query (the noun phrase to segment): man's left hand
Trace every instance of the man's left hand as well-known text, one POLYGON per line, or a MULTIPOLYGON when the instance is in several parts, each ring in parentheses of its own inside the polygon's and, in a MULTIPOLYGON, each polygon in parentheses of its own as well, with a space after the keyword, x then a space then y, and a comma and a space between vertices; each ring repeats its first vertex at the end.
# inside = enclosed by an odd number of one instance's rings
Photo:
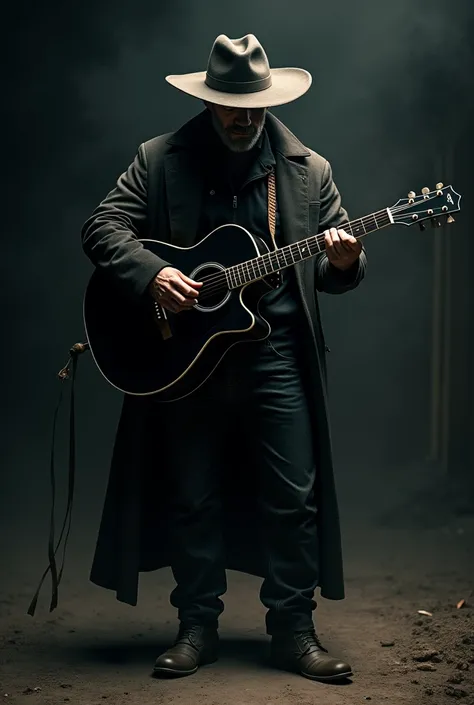
POLYGON ((325 231, 325 244, 327 256, 332 265, 343 271, 349 268, 357 261, 362 250, 362 246, 359 240, 340 229, 332 228, 329 230, 325 231))

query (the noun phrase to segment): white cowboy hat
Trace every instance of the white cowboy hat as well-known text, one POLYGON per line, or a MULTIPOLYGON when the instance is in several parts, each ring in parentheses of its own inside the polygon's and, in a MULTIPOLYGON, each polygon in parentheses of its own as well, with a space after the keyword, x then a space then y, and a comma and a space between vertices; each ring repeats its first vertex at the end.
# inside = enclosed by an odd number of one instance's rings
POLYGON ((311 86, 312 78, 310 73, 301 68, 283 68, 271 69, 265 51, 255 36, 249 34, 239 39, 231 40, 225 35, 218 36, 213 45, 208 62, 207 71, 166 76, 167 82, 180 90, 196 98, 220 105, 239 108, 260 108, 276 106, 288 103, 302 96, 311 86))

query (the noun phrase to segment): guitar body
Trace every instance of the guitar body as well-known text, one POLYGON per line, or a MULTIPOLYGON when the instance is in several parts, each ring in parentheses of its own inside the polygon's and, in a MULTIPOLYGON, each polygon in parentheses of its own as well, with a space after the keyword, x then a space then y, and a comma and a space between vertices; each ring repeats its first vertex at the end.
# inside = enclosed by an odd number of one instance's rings
MULTIPOLYGON (((133 301, 122 292, 114 279, 98 269, 91 278, 84 299, 84 322, 89 345, 96 364, 108 382, 123 392, 134 395, 154 395, 157 401, 172 401, 189 395, 207 379, 230 348, 239 342, 264 339, 270 334, 270 326, 258 313, 259 300, 275 285, 267 275, 324 252, 325 245, 324 234, 312 236, 270 252, 265 243, 238 225, 224 225, 213 231, 198 244, 190 248, 182 248, 154 240, 141 240, 144 246, 196 281, 203 281, 198 302, 192 310, 176 314, 166 313, 146 292, 140 301, 133 301), (169 329, 163 333, 163 316, 169 329)), ((447 217, 447 223, 455 222, 452 213, 460 210, 460 194, 439 182, 431 193, 426 189, 418 196, 413 192, 393 206, 348 223, 344 228, 357 239, 393 224, 412 225, 430 219, 436 227, 441 224, 440 218, 447 217)))
POLYGON ((189 395, 207 379, 230 348, 238 342, 265 339, 271 330, 266 321, 258 315, 258 301, 272 287, 265 279, 234 289, 228 289, 223 269, 242 263, 268 251, 266 244, 237 225, 226 225, 218 228, 193 247, 183 248, 153 240, 141 240, 144 246, 196 281, 213 278, 204 298, 205 284, 202 288, 198 305, 192 310, 174 314, 165 311, 170 337, 164 337, 162 331, 163 311, 147 293, 140 302, 127 297, 114 280, 104 272, 96 270, 89 281, 84 298, 84 323, 90 349, 98 368, 110 384, 123 392, 134 395, 154 395, 157 401, 172 401, 189 395))

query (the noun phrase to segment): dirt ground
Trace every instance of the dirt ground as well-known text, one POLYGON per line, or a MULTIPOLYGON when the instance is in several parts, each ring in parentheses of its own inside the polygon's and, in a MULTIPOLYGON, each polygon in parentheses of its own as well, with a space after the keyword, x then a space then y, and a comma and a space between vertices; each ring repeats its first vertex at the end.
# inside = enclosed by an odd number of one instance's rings
POLYGON ((114 595, 87 582, 96 524, 76 517, 58 609, 50 615, 47 589, 42 595, 37 613, 32 619, 25 614, 44 564, 46 532, 41 529, 20 534, 13 520, 2 534, 2 552, 7 558, 7 569, 1 579, 0 598, 1 657, 0 674, 0 695, 4 703, 27 705, 96 705, 107 702, 117 705, 179 704, 184 705, 285 705, 383 703, 394 705, 430 703, 440 705, 458 700, 468 705, 474 705, 474 521, 472 517, 444 518, 433 526, 400 526, 401 522, 368 523, 355 507, 344 515, 347 599, 338 603, 320 599, 314 618, 322 640, 331 652, 351 662, 355 676, 345 684, 329 685, 309 681, 298 675, 272 670, 267 661, 268 638, 264 631, 264 609, 258 599, 259 579, 229 572, 229 589, 225 598, 226 609, 221 619, 221 656, 217 663, 204 667, 191 677, 161 681, 150 677, 154 658, 175 638, 176 615, 167 598, 174 584, 168 569, 142 576, 138 608, 117 603, 114 595), (418 614, 418 609, 430 612, 432 616, 418 614), (467 603, 458 609, 457 604, 464 599, 467 603))

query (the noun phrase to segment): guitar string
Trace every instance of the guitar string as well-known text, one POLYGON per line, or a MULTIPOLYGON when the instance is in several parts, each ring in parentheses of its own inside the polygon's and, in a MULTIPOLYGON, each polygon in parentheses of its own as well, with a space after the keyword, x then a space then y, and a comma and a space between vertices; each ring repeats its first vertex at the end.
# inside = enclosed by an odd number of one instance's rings
MULTIPOLYGON (((200 301, 215 295, 221 291, 230 290, 228 285, 226 271, 204 277, 201 281, 206 286, 199 298, 200 301)), ((283 254, 286 263, 286 253, 291 254, 291 248, 298 247, 298 243, 293 243, 280 248, 276 251, 272 251, 259 256, 248 261, 233 265, 226 270, 237 268, 237 274, 249 274, 243 268, 246 266, 259 267, 257 260, 263 260, 264 257, 270 255, 269 259, 272 265, 279 265, 278 254, 283 254), (238 272, 238 267, 242 267, 241 273, 238 272)), ((349 226, 354 227, 357 222, 361 222, 364 227, 364 221, 373 220, 377 223, 376 215, 385 214, 387 209, 381 210, 350 222, 343 227, 347 228, 349 226)), ((321 252, 325 252, 319 245, 324 243, 325 234, 318 234, 309 247, 310 251, 312 246, 317 244, 318 248, 317 252, 310 254, 314 256, 321 252)), ((403 205, 391 207, 390 212, 395 215, 406 210, 412 206, 412 204, 401 204, 403 205)), ((368 232, 364 232, 355 238, 358 239, 389 225, 389 222, 384 225, 376 228, 368 232)), ((437 193, 436 195, 424 199, 423 204, 438 197, 437 193)), ((255 281, 269 275, 265 272, 262 276, 252 280, 255 281)), ((297 263, 294 260, 289 266, 297 263)), ((306 240, 312 240, 311 236, 306 240)), ((397 220, 393 224, 397 225, 397 220)), ((300 245, 304 240, 299 242, 300 245)))
MULTIPOLYGON (((286 266, 281 266, 269 274, 267 273, 254 278, 249 281, 244 282, 235 287, 229 287, 226 274, 227 273, 223 272, 213 276, 212 283, 206 285, 206 287, 199 296, 198 303, 204 300, 223 292, 235 290, 246 284, 253 283, 281 270, 292 266, 299 262, 294 262, 286 266)), ((272 265, 277 265, 281 263, 276 258, 276 252, 272 252, 270 253, 265 253, 271 255, 270 259, 272 265)), ((357 236, 356 239, 360 239, 371 233, 369 232, 357 236)), ((319 250, 310 256, 312 257, 325 251, 317 249, 319 250)), ((239 273, 247 275, 251 272, 243 270, 239 273)), ((238 272, 235 276, 239 276, 238 272)), ((252 266, 253 272, 255 271, 252 266)), ((302 258, 306 259, 310 258, 302 258)))
MULTIPOLYGON (((201 281, 205 282, 205 288, 199 296, 199 301, 202 301, 223 291, 233 290, 228 285, 227 277, 225 272, 221 272, 201 281)), ((266 255, 270 255, 270 261, 272 265, 280 265, 274 272, 261 274, 257 264, 257 270, 252 266, 253 272, 259 271, 262 276, 256 277, 249 282, 244 282, 238 286, 232 288, 236 289, 245 284, 257 281, 266 277, 280 270, 288 267, 281 265, 281 263, 277 258, 277 252, 270 252, 266 255)), ((249 275, 251 271, 246 271, 242 268, 241 273, 237 272, 236 277, 240 274, 249 275)), ((314 256, 325 251, 319 249, 310 256, 314 256)), ((359 235, 356 239, 359 239, 369 234, 370 232, 359 235)), ((287 266, 293 266, 298 262, 293 262, 287 266)))
MULTIPOLYGON (((252 267, 258 266, 256 260, 257 260, 271 254, 270 261, 274 257, 276 257, 276 251, 272 251, 248 261, 234 265, 226 269, 248 266, 252 263, 252 267)), ((207 284, 206 289, 210 292, 209 285, 210 283, 215 281, 215 283, 220 282, 222 278, 226 278, 225 272, 221 272, 205 277, 201 280, 203 284, 207 284)), ((364 221, 371 220, 375 220, 377 223, 375 215, 386 214, 386 209, 382 210, 377 212, 363 217, 363 218, 352 221, 355 227, 355 223, 361 222, 363 227, 365 228, 364 221)), ((400 206, 391 208, 390 210, 392 214, 398 214, 398 213, 408 209, 413 204, 405 204, 400 206)), ((325 251, 319 247, 319 245, 324 243, 324 233, 316 236, 312 244, 318 244, 319 252, 325 251)), ((286 253, 291 254, 290 249, 298 243, 294 243, 291 245, 287 245, 282 248, 279 248, 278 252, 282 253, 284 258, 286 253)), ((439 196, 433 196, 427 199, 424 199, 423 203, 438 197, 439 196)), ((272 260, 272 264, 279 264, 279 261, 273 262, 272 260)), ((347 227, 351 225, 351 222, 344 226, 347 227)), ((358 237, 360 237, 369 233, 365 233, 358 237)), ((382 228, 377 227, 377 230, 382 228)), ((375 230, 369 231, 374 232, 375 230)), ((385 227, 388 223, 386 225, 381 227, 385 227)))
MULTIPOLYGON (((270 251, 245 262, 240 263, 227 268, 226 271, 236 268, 236 275, 250 273, 249 271, 245 272, 244 267, 251 268, 260 273, 260 269, 258 261, 262 261, 264 257, 267 257, 272 265, 281 265, 276 269, 287 268, 282 267, 277 255, 283 255, 286 265, 287 255, 292 257, 293 261, 289 266, 296 264, 291 254, 291 247, 295 250, 299 250, 298 243, 294 243, 274 251, 270 251), (243 267, 240 272, 237 271, 239 267, 243 267)), ((215 286, 217 283, 220 290, 221 281, 225 281, 225 285, 227 288, 227 278, 226 273, 221 271, 215 274, 209 275, 200 280, 205 285, 205 289, 200 297, 201 301, 206 296, 213 295, 216 291, 215 286)), ((324 235, 317 235, 311 244, 307 246, 310 251, 316 244, 318 248, 311 257, 324 252, 324 249, 319 246, 324 243, 324 235)), ((261 276, 267 276, 275 272, 265 273, 261 276)), ((365 232, 357 237, 362 237, 369 233, 365 232)), ((368 232, 373 232, 381 228, 377 228, 368 232)), ((300 246, 304 240, 299 242, 300 246)))
MULTIPOLYGON (((219 274, 215 275, 211 285, 207 285, 203 292, 199 297, 198 302, 206 299, 224 291, 230 291, 235 290, 244 284, 238 286, 233 289, 229 288, 226 275, 223 271, 219 274)), ((274 272, 257 277, 250 281, 254 282, 276 273, 274 272)), ((271 259, 273 265, 273 257, 276 257, 276 252, 271 252, 271 259)), ((325 251, 319 249, 313 256, 314 256, 325 251)), ((357 237, 359 239, 370 233, 365 233, 357 237)), ((293 262, 293 263, 288 266, 290 267, 298 262, 293 262)), ((280 267, 281 270, 288 267, 280 267)), ((280 264, 279 263, 276 259, 276 264, 280 264)), ((244 282, 248 284, 252 282, 244 282)))

